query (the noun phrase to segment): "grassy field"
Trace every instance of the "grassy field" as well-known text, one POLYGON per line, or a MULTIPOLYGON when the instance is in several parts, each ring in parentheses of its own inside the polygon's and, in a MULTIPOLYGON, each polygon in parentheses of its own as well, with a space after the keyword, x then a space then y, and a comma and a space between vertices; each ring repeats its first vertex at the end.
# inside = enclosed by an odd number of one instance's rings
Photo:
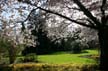
POLYGON ((39 61, 45 63, 58 64, 70 63, 74 63, 79 64, 77 63, 82 64, 89 64, 96 63, 96 61, 92 59, 88 58, 81 57, 81 56, 90 55, 97 55, 98 53, 98 51, 96 50, 85 50, 85 51, 79 54, 73 54, 66 52, 60 52, 48 55, 39 55, 38 58, 39 61))
MULTIPOLYGON (((93 59, 91 58, 82 57, 88 55, 96 55, 100 53, 96 50, 86 50, 83 52, 78 54, 74 54, 67 52, 57 52, 52 54, 44 55, 38 55, 38 61, 42 63, 56 64, 72 64, 70 63, 79 64, 93 64, 97 62, 93 59)), ((8 58, 5 58, 1 61, 3 62, 6 61, 4 62, 8 61, 8 58)), ((19 60, 19 58, 23 58, 22 55, 21 57, 17 57, 17 60, 19 60)))
MULTIPOLYGON (((90 58, 85 58, 81 56, 94 55, 95 55, 99 54, 97 50, 85 50, 85 51, 79 54, 74 54, 67 52, 57 52, 52 54, 46 55, 38 55, 38 61, 42 62, 40 63, 31 62, 23 63, 19 63, 11 64, 6 67, 4 67, 2 68, 1 66, 2 71, 97 71, 98 69, 98 68, 97 64, 95 60, 90 58)), ((18 58, 22 58, 24 57, 20 57, 18 58)))

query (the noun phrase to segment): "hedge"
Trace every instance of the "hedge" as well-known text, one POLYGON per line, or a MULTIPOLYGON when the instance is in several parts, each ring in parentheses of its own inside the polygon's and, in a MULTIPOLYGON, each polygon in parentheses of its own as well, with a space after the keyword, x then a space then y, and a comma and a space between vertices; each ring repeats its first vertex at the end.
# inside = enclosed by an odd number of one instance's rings
POLYGON ((5 67, 4 66, 4 70, 2 68, 2 71, 97 71, 95 70, 98 68, 96 64, 86 64, 88 65, 82 64, 52 64, 38 63, 22 63, 24 64, 21 63, 19 64, 12 64, 5 67))

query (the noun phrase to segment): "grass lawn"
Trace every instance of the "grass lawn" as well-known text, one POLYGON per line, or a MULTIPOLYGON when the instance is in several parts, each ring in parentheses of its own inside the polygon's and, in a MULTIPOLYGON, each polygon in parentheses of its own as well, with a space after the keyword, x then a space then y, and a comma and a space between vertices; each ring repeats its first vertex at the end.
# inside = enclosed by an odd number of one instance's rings
MULTIPOLYGON (((96 71, 98 69, 96 61, 92 59, 88 58, 81 57, 81 56, 92 55, 97 55, 98 53, 98 51, 96 50, 84 50, 86 51, 79 54, 74 54, 67 52, 59 52, 47 55, 38 55, 38 60, 42 63, 37 63, 33 62, 21 63, 11 64, 10 63, 9 68, 5 67, 7 68, 3 68, 4 70, 5 71, 12 71, 7 69, 11 68, 13 69, 11 70, 20 71, 96 71)), ((20 57, 18 58, 22 58, 24 57, 20 57)))
POLYGON ((81 57, 79 56, 90 55, 94 55, 98 54, 98 51, 96 50, 84 50, 86 51, 79 54, 73 54, 65 52, 60 52, 48 55, 40 55, 38 56, 38 60, 44 63, 58 64, 65 64, 70 63, 74 63, 79 64, 77 63, 82 64, 92 64, 96 63, 96 61, 92 59, 88 58, 81 57))

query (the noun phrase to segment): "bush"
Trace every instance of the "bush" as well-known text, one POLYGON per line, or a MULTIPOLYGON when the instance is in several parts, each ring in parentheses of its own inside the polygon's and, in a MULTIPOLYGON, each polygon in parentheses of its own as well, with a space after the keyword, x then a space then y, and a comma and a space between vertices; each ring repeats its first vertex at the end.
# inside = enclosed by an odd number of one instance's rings
MULTIPOLYGON (((97 65, 94 64, 83 65, 83 64, 44 64, 42 63, 40 64, 38 63, 38 64, 37 63, 15 64, 9 66, 11 70, 12 69, 12 71, 96 71, 97 68, 97 65)), ((9 71, 9 70, 6 70, 9 71)), ((8 69, 9 69, 9 68, 8 69)))
POLYGON ((71 49, 72 53, 80 53, 82 51, 81 42, 77 41, 76 41, 72 42, 71 46, 72 44, 71 49))
POLYGON ((9 56, 9 61, 10 65, 12 62, 13 64, 16 58, 16 54, 17 48, 16 50, 16 45, 13 40, 9 39, 5 37, 0 37, 0 54, 2 54, 2 57, 7 56, 9 56))
POLYGON ((12 71, 12 68, 14 68, 7 65, 0 65, 0 71, 12 71))
POLYGON ((37 57, 37 55, 33 53, 29 53, 31 54, 27 54, 24 58, 23 62, 38 62, 37 57))
POLYGON ((93 49, 99 47, 99 42, 96 40, 91 40, 87 42, 87 43, 89 47, 89 49, 93 49))

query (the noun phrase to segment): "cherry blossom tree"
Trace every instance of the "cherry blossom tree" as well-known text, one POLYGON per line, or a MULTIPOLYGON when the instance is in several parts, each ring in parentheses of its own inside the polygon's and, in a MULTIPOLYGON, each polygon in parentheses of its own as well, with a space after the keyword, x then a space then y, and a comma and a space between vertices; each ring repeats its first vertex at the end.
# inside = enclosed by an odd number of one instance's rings
MULTIPOLYGON (((102 71, 106 71, 107 70, 108 62, 108 55, 107 57, 108 51, 108 36, 107 38, 108 34, 108 26, 107 22, 108 16, 107 17, 108 13, 107 7, 108 3, 108 1, 106 0, 18 0, 20 2, 17 2, 17 0, 14 1, 15 0, 6 0, 2 1, 2 0, 1 1, 3 4, 2 6, 1 4, 1 9, 2 9, 4 4, 7 5, 10 5, 6 3, 8 2, 6 1, 11 1, 11 3, 18 4, 18 3, 20 4, 27 5, 27 7, 23 7, 21 6, 17 8, 14 9, 18 9, 16 10, 20 11, 20 15, 24 17, 22 18, 21 16, 19 19, 19 16, 16 20, 20 19, 20 21, 18 21, 22 24, 23 28, 26 21, 27 23, 27 21, 30 17, 31 14, 35 9, 38 13, 40 9, 41 10, 42 10, 52 15, 53 14, 58 16, 60 17, 62 17, 58 20, 65 19, 69 21, 73 23, 71 24, 76 24, 89 28, 96 30, 98 34, 97 35, 99 40, 100 46, 100 52, 101 50, 100 59, 100 68, 102 71), (22 15, 22 11, 23 12, 25 11, 29 12, 25 14, 24 13, 22 15)), ((15 7, 14 5, 13 7, 15 7)))
MULTIPOLYGON (((33 1, 29 0, 28 1, 24 0, 18 0, 21 2, 26 3, 32 6, 36 6, 35 7, 48 13, 54 14, 59 16, 72 22, 78 24, 89 28, 94 29, 98 32, 98 37, 100 45, 100 52, 101 50, 100 59, 100 68, 102 71, 106 71, 107 70, 108 62, 108 55, 107 57, 108 51, 108 36, 107 38, 108 34, 108 30, 107 21, 108 18, 107 13, 108 15, 107 8, 107 2, 108 4, 107 0, 94 0, 96 1, 92 0, 57 0, 59 1, 55 0, 43 0, 47 2, 47 6, 44 6, 44 7, 40 5, 37 5, 37 2, 33 3, 30 3, 33 1), (75 9, 75 12, 73 16, 71 17, 67 15, 64 15, 62 11, 62 13, 58 12, 60 13, 56 12, 59 10, 57 10, 58 6, 62 5, 62 4, 68 8, 74 10, 70 12, 73 12, 75 9), (56 8, 52 8, 55 6, 56 6, 56 8), (69 5, 70 4, 72 5, 69 5), (73 6, 74 5, 76 6, 73 6), (53 10, 54 9, 56 10, 53 10)), ((61 8, 59 8, 63 10, 65 9, 61 8)))

